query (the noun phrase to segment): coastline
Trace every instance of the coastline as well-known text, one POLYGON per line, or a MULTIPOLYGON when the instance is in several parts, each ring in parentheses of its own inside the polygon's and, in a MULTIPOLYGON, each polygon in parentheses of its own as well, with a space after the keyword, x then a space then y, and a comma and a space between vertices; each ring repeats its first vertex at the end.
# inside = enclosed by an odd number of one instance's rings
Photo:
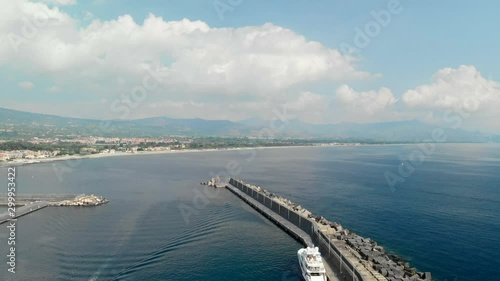
POLYGON ((8 161, 0 162, 0 167, 34 165, 34 164, 49 163, 61 161, 68 161, 86 159, 94 159, 112 157, 137 156, 151 155, 170 154, 188 153, 211 152, 229 151, 246 150, 280 149, 289 148, 309 148, 332 147, 362 146, 372 146, 376 144, 343 144, 341 145, 304 145, 282 146, 269 146, 247 147, 224 148, 204 149, 188 149, 180 150, 158 151, 142 151, 134 153, 126 152, 105 153, 85 155, 59 156, 46 158, 34 159, 17 159, 13 161, 8 161))

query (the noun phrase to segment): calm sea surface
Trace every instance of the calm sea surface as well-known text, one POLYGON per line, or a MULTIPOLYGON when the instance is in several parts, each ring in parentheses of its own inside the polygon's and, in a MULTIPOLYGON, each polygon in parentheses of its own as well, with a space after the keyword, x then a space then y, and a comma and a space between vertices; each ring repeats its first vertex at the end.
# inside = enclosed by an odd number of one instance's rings
MULTIPOLYGON (((0 228, 0 280, 52 281, 57 280, 257 280, 300 280, 296 252, 301 246, 226 190, 215 193, 198 184, 214 173, 228 170, 239 172, 237 177, 289 198, 317 214, 338 222, 360 235, 372 238, 387 249, 402 256, 422 271, 431 271, 436 279, 443 281, 500 280, 500 146, 491 144, 440 144, 411 175, 392 189, 387 184, 384 174, 387 170, 397 175, 402 162, 417 146, 383 146, 268 149, 251 151, 228 151, 121 157, 83 160, 58 178, 55 171, 68 166, 65 162, 58 162, 18 167, 17 175, 18 193, 82 193, 103 195, 112 201, 107 205, 88 208, 48 208, 18 219, 16 232, 17 254, 16 274, 7 273, 7 230, 4 224, 0 228)), ((6 168, 1 168, 0 185, 7 189, 6 168)))

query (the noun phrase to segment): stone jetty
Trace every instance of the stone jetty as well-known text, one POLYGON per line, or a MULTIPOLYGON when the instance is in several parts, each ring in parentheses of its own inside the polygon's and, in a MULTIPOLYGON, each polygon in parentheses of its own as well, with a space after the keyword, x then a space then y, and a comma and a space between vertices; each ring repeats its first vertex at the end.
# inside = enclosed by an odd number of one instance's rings
POLYGON ((91 195, 87 195, 83 194, 75 197, 74 199, 61 201, 59 202, 55 202, 50 205, 54 206, 96 206, 108 203, 107 199, 101 196, 91 195))
POLYGON ((305 208, 285 198, 254 185, 246 183, 241 180, 231 179, 230 184, 268 207, 301 228, 309 234, 315 244, 319 245, 323 255, 328 254, 324 259, 341 273, 345 280, 352 280, 403 281, 432 281, 431 272, 419 272, 398 256, 386 252, 384 248, 371 239, 363 237, 348 230, 338 223, 332 222, 321 216, 315 215, 305 208), (288 209, 288 213, 283 213, 283 209, 288 209), (276 207, 277 204, 282 208, 276 207))
MULTIPOLYGON (((9 206, 8 210, 0 214, 0 224, 13 220, 31 213, 48 207, 71 206, 81 206, 85 207, 90 206, 96 206, 108 203, 109 202, 105 197, 93 195, 68 195, 46 194, 25 194, 16 196, 16 202, 15 206, 9 206)), ((3 204, 8 205, 7 194, 0 194, 0 200, 5 198, 5 201, 2 200, 3 204)))

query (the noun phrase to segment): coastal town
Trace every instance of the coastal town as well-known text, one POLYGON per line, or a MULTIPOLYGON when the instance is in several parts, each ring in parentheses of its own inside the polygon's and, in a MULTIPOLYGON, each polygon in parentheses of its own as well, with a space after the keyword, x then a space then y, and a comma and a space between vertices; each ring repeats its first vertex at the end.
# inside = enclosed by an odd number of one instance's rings
POLYGON ((27 141, 14 141, 0 140, 0 161, 6 162, 10 161, 14 162, 18 161, 33 160, 38 160, 66 156, 70 156, 77 155, 81 156, 102 154, 101 155, 121 153, 128 153, 132 154, 140 152, 158 152, 185 149, 188 144, 192 143, 192 139, 158 138, 108 138, 86 137, 71 139, 62 139, 54 138, 42 139, 36 137, 27 141))
POLYGON ((358 142, 345 142, 323 141, 299 140, 292 139, 278 140, 261 140, 249 138, 217 138, 213 137, 199 138, 178 137, 148 138, 88 137, 83 137, 60 138, 42 138, 34 137, 28 140, 0 140, 0 163, 4 162, 27 164, 60 159, 71 157, 100 157, 120 155, 130 155, 144 153, 161 153, 194 150, 211 150, 244 148, 306 146, 362 145, 358 142))

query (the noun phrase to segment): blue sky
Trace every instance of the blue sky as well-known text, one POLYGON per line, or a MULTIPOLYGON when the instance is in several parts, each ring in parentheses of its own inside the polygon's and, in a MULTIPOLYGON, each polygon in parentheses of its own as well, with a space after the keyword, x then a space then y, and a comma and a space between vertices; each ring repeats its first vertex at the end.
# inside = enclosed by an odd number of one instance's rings
POLYGON ((270 118, 273 108, 285 106, 300 120, 317 123, 398 121, 416 119, 429 123, 442 123, 442 112, 459 109, 473 96, 479 104, 467 109, 473 114, 464 121, 464 128, 500 133, 500 126, 496 124, 495 106, 500 105, 500 79, 499 56, 500 38, 498 34, 500 1, 412 1, 407 0, 363 1, 288 1, 212 0, 158 1, 76 0, 16 1, 0 0, 4 13, 0 20, 7 23, 0 33, 3 40, 0 46, 0 78, 2 107, 87 118, 139 118, 153 116, 190 117, 239 120, 251 117, 270 118), (149 90, 137 104, 124 101, 146 74, 140 68, 155 68, 159 62, 166 76, 159 86, 149 90), (41 9, 53 22, 38 29, 34 38, 25 38, 22 33, 23 19, 33 20, 41 9), (366 46, 356 45, 354 38, 371 25, 379 27, 366 46), (24 40, 13 53, 12 34, 20 35, 24 40), (391 15, 385 26, 374 18, 373 13, 391 15), (359 50, 350 54, 342 48, 343 44, 354 46, 359 50), (395 14, 389 8, 390 4, 399 9, 395 14), (216 8, 230 7, 221 14, 216 8), (100 51, 104 59, 95 63, 100 51), (175 27, 182 31, 180 35, 174 32, 175 27))

